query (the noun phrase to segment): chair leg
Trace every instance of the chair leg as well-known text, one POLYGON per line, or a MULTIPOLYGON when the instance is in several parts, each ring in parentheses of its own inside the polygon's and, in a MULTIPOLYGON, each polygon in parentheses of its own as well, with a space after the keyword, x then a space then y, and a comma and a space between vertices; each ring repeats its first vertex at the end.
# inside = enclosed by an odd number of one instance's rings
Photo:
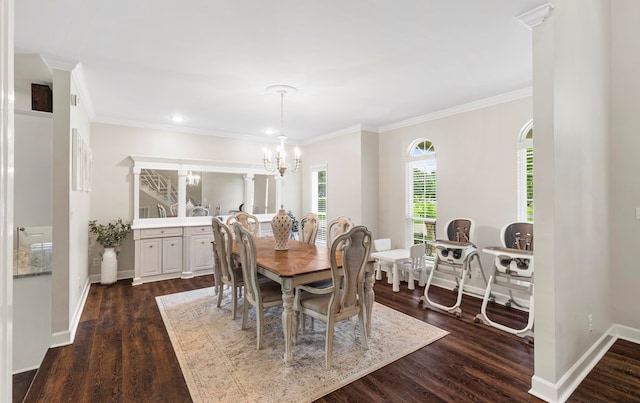
POLYGON ((236 288, 237 287, 233 286, 232 297, 232 319, 234 320, 236 319, 236 315, 237 299, 237 293, 235 292, 236 288))
POLYGON ((247 320, 248 316, 249 304, 247 300, 245 299, 243 306, 243 317, 241 329, 244 330, 246 329, 247 320))
POLYGON ((223 296, 223 285, 221 284, 215 286, 218 290, 218 292, 217 307, 220 308, 221 306, 221 304, 223 296))
POLYGON ((263 308, 258 306, 257 308, 256 306, 257 335, 257 350, 260 350, 262 346, 263 326, 263 308))
POLYGON ((410 272, 408 278, 408 288, 409 290, 413 290, 415 289, 414 280, 414 276, 413 272, 410 272))
POLYGON ((331 367, 333 343, 334 322, 330 317, 326 325, 326 339, 325 343, 326 357, 326 369, 331 367))
POLYGON ((368 341, 365 323, 364 316, 364 312, 361 308, 359 315, 359 325, 360 329, 361 341, 362 345, 365 350, 368 350, 368 341))

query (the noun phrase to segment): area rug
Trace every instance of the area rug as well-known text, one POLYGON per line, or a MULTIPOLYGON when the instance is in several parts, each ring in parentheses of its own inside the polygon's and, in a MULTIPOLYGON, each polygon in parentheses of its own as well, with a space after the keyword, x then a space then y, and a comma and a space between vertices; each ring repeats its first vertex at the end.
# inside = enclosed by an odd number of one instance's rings
POLYGON ((212 287, 157 297, 157 302, 192 398, 194 402, 309 402, 319 398, 447 335, 445 331, 377 303, 373 310, 372 329, 368 350, 362 349, 357 320, 338 322, 335 327, 332 366, 329 370, 325 366, 325 324, 317 320, 312 331, 308 322, 305 334, 299 334, 298 343, 292 347, 293 361, 288 367, 284 362, 284 340, 281 323, 282 307, 269 308, 265 312, 265 326, 262 350, 256 350, 256 325, 254 311, 251 307, 247 330, 241 330, 243 299, 239 298, 237 319, 231 320, 231 304, 230 289, 225 290, 221 309, 216 306, 217 298, 212 287))

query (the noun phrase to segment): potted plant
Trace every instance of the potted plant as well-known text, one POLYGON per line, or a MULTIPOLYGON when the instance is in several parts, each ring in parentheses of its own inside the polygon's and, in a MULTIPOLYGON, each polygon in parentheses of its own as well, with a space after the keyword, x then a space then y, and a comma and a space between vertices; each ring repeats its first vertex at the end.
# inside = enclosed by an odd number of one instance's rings
POLYGON ((291 211, 289 210, 286 215, 291 219, 292 225, 291 230, 291 234, 290 239, 294 239, 297 240, 298 238, 298 221, 291 211))
POLYGON ((118 249, 123 241, 131 230, 131 222, 124 222, 121 217, 106 224, 98 224, 96 220, 90 221, 89 226, 90 232, 96 235, 96 241, 105 249, 102 255, 101 270, 101 284, 111 284, 117 281, 117 257, 118 249))

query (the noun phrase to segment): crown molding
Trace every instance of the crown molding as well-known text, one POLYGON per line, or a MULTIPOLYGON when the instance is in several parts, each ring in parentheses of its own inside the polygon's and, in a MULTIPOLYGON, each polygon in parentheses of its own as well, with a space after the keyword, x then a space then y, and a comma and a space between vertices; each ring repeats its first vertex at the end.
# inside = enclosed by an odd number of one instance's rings
POLYGON ((349 134, 365 131, 369 132, 378 133, 378 129, 374 127, 370 126, 365 126, 361 124, 350 126, 342 129, 312 138, 301 142, 301 145, 307 145, 319 142, 349 134))
POLYGON ((66 71, 70 72, 79 64, 78 61, 50 55, 41 55, 42 58, 49 67, 50 69, 54 69, 66 71))
POLYGON ((531 10, 521 14, 516 17, 520 22, 531 29, 538 25, 542 24, 549 15, 550 15, 554 8, 550 3, 546 3, 531 10))
POLYGON ((532 95, 532 87, 522 89, 483 99, 469 103, 445 109, 398 122, 385 125, 379 127, 378 132, 381 133, 434 120, 492 106, 528 97, 532 95))
MULTIPOLYGON (((92 123, 97 123, 114 125, 145 129, 158 130, 176 133, 183 133, 209 136, 214 137, 228 138, 236 140, 242 140, 265 143, 272 143, 277 144, 278 140, 275 138, 239 133, 207 130, 203 129, 183 126, 178 127, 171 125, 155 124, 139 121, 99 116, 91 120, 92 123)), ((299 145, 299 142, 291 141, 288 137, 287 144, 294 145, 299 145)))

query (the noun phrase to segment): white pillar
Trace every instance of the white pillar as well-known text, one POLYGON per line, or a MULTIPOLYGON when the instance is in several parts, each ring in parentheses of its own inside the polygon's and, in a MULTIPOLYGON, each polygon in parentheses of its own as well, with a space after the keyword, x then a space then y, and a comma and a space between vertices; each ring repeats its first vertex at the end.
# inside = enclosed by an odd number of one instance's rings
POLYGON ((0 0, 0 401, 5 402, 12 401, 12 383, 13 349, 12 342, 13 320, 13 272, 12 268, 13 260, 13 235, 14 231, 13 212, 13 163, 14 153, 13 149, 14 139, 13 125, 14 101, 14 50, 13 46, 14 38, 14 0, 0 0))
POLYGON ((244 211, 253 214, 254 198, 254 174, 249 173, 244 175, 244 211))
POLYGON ((137 224, 139 219, 140 219, 139 215, 140 205, 140 178, 141 168, 137 167, 133 167, 134 185, 133 197, 134 199, 133 204, 134 208, 133 217, 134 224, 137 224))

